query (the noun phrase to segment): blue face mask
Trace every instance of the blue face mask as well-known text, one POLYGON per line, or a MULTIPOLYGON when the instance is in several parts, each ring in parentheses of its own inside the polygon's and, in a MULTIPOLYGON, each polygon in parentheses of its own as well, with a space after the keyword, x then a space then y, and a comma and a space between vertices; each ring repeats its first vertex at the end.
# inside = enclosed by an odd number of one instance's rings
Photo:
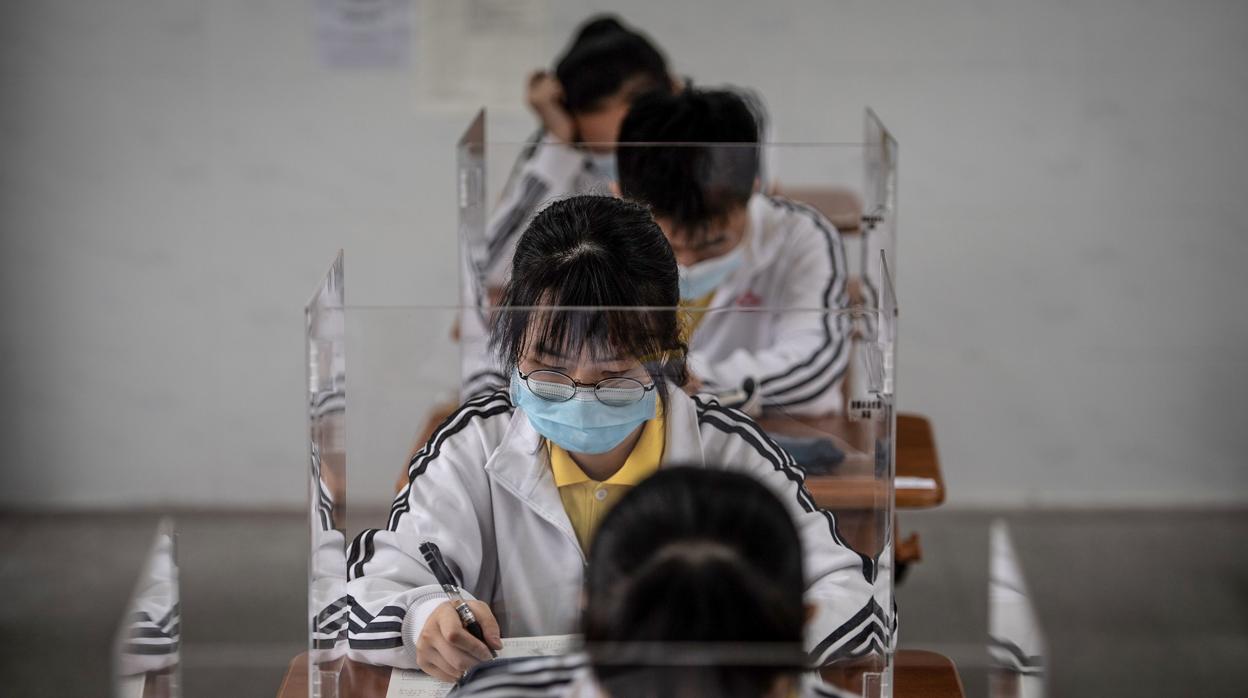
POLYGON ((599 401, 591 389, 578 391, 573 398, 564 402, 553 402, 536 396, 515 371, 511 379, 510 392, 514 404, 523 411, 536 431, 544 437, 569 452, 592 454, 606 453, 620 444, 640 425, 656 415, 656 390, 647 391, 640 401, 624 406, 610 406, 599 401))
POLYGON ((689 266, 678 265, 681 300, 692 301, 703 298, 719 287, 744 261, 744 243, 739 243, 733 250, 724 255, 699 262, 689 266))

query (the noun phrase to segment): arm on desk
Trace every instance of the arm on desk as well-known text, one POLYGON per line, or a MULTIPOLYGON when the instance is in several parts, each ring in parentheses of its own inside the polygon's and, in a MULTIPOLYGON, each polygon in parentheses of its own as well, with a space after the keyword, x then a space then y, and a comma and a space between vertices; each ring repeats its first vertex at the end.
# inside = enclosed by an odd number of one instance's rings
POLYGON ((803 542, 807 580, 806 598, 817 610, 807 626, 807 646, 812 662, 819 663, 872 654, 891 644, 893 627, 891 601, 885 609, 875 597, 875 580, 877 561, 852 550, 841 536, 833 515, 817 506, 804 485, 804 476, 790 456, 776 445, 755 422, 741 412, 720 406, 712 401, 697 398, 703 445, 708 465, 744 470, 768 486, 791 511, 803 542))
POLYGON ((497 394, 469 401, 452 415, 413 459, 408 472, 408 484, 396 497, 385 529, 369 529, 360 534, 352 544, 347 563, 350 614, 348 656, 356 661, 406 668, 417 668, 416 640, 428 619, 447 598, 417 547, 428 540, 439 546, 450 569, 459 578, 465 597, 475 600, 493 590, 497 572, 494 555, 485 553, 494 549, 492 513, 488 484, 483 467, 487 457, 483 444, 494 441, 484 433, 505 428, 512 408, 505 395, 497 394))

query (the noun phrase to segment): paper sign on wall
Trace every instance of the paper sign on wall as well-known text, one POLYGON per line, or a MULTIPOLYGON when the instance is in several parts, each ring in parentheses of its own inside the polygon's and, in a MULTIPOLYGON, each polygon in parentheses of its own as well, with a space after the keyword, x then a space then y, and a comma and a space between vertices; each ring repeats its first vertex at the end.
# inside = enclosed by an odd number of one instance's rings
POLYGON ((401 69, 410 66, 412 35, 412 13, 411 0, 315 0, 317 41, 322 60, 327 67, 339 69, 401 69))

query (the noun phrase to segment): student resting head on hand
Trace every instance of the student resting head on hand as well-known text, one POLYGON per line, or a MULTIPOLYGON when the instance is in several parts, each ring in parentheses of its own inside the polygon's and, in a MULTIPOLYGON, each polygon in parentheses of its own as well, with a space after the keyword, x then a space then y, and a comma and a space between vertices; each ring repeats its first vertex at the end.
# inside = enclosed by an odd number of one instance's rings
POLYGON ((594 152, 610 153, 608 147, 616 141, 620 125, 634 99, 650 91, 671 92, 678 82, 669 75, 667 62, 662 52, 643 34, 610 15, 597 15, 583 23, 562 55, 558 58, 553 72, 539 71, 530 76, 528 88, 529 105, 538 116, 548 134, 564 144, 587 143, 594 152))

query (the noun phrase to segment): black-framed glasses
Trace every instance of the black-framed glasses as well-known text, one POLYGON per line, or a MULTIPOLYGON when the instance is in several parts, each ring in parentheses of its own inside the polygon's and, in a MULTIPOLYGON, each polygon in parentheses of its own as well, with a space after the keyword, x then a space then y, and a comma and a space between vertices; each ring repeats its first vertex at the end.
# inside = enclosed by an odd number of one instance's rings
POLYGON ((559 371, 542 369, 532 371, 527 374, 517 371, 520 377, 532 393, 541 399, 553 402, 565 402, 571 400, 578 391, 591 390, 598 401, 608 406, 619 407, 630 405, 640 401, 646 393, 656 388, 654 382, 647 386, 637 379, 626 377, 613 377, 602 380, 592 385, 580 383, 566 374, 559 371))

